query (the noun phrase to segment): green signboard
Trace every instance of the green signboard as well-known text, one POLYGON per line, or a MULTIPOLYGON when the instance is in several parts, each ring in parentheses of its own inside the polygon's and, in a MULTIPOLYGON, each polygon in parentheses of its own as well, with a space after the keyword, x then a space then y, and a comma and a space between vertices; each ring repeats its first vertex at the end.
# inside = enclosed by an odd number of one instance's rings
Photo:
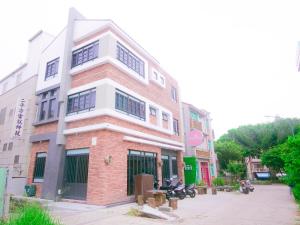
POLYGON ((190 157, 184 157, 185 169, 184 167, 185 183, 188 184, 196 184, 199 179, 198 166, 198 162, 196 157, 192 156, 190 157))

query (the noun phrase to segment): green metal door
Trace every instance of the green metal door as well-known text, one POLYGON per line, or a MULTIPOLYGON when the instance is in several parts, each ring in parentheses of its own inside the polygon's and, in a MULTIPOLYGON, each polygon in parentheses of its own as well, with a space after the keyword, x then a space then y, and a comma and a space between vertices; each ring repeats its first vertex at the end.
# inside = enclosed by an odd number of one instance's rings
POLYGON ((134 150, 130 150, 128 151, 127 162, 127 195, 131 195, 134 194, 134 176, 140 174, 144 173, 153 175, 155 181, 157 178, 157 162, 156 160, 157 154, 155 153, 138 151, 134 150))
POLYGON ((86 198, 87 190, 88 170, 89 156, 89 150, 87 149, 80 149, 76 150, 68 150, 66 153, 65 165, 64 180, 64 187, 63 194, 64 198, 83 200, 87 199, 86 198))
POLYGON ((6 190, 7 176, 7 169, 5 168, 0 168, 0 217, 3 217, 4 213, 5 194, 6 190))

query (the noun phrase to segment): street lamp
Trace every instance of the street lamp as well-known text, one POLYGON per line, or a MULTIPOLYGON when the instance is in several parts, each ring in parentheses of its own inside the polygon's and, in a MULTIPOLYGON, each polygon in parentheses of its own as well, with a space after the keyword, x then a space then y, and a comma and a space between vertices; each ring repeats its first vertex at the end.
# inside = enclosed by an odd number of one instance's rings
MULTIPOLYGON (((288 124, 291 130, 293 138, 295 136, 294 133, 294 127, 291 122, 290 119, 287 119, 288 124)), ((276 121, 285 119, 283 118, 278 115, 275 116, 265 116, 263 117, 274 118, 275 120, 276 121)))

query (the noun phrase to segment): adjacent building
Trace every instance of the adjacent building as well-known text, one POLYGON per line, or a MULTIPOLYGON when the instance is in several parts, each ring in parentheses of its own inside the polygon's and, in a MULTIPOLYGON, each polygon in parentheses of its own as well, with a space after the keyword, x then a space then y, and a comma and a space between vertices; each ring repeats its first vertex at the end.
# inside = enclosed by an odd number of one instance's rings
POLYGON ((186 165, 185 169, 187 173, 189 169, 190 170, 194 170, 194 179, 197 181, 201 180, 208 185, 211 185, 211 180, 217 176, 217 157, 214 151, 214 135, 213 130, 211 124, 211 120, 209 112, 197 108, 191 104, 186 103, 182 103, 183 119, 185 138, 185 157, 191 157, 197 161, 190 165, 186 165))
MULTIPOLYGON (((50 199, 62 198, 83 201, 90 204, 105 205, 130 200, 134 192, 134 175, 141 173, 153 174, 155 179, 162 183, 163 179, 175 176, 183 178, 183 157, 184 147, 182 117, 180 96, 178 84, 160 65, 151 55, 111 20, 90 20, 85 18, 74 9, 70 9, 67 26, 44 48, 39 58, 37 84, 35 92, 37 108, 34 123, 34 130, 30 139, 32 144, 27 182, 37 186, 37 195, 43 198, 50 199)), ((207 158, 208 166, 212 165, 207 158)))
POLYGON ((257 179, 269 179, 270 177, 270 173, 269 168, 268 168, 261 163, 261 159, 260 159, 256 157, 255 158, 251 157, 246 157, 245 160, 247 171, 247 175, 248 179, 252 180, 257 179))
POLYGON ((36 100, 35 91, 37 80, 37 68, 39 57, 42 51, 52 38, 51 36, 41 31, 29 40, 29 44, 27 62, 5 77, 0 82, 0 166, 7 169, 7 189, 10 194, 23 195, 27 177, 29 159, 31 147, 30 138, 33 128, 32 124, 34 120, 36 112, 36 100))

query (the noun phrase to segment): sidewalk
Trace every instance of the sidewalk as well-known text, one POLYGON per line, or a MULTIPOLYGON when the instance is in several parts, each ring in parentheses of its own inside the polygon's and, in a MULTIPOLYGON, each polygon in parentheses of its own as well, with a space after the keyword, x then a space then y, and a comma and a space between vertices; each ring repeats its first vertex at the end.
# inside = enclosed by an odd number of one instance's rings
POLYGON ((295 225, 298 207, 294 202, 290 194, 287 186, 279 185, 263 185, 256 186, 256 190, 248 195, 237 193, 218 192, 218 195, 211 195, 210 192, 206 195, 197 195, 195 199, 189 198, 179 201, 178 210, 174 211, 181 219, 175 222, 171 222, 146 218, 129 216, 125 214, 133 207, 137 207, 135 203, 118 206, 110 208, 105 208, 97 206, 89 206, 78 204, 72 207, 72 203, 60 203, 64 207, 53 208, 52 212, 60 221, 66 225, 98 225, 105 224, 114 225, 127 224, 135 225, 173 224, 204 225, 295 225))

